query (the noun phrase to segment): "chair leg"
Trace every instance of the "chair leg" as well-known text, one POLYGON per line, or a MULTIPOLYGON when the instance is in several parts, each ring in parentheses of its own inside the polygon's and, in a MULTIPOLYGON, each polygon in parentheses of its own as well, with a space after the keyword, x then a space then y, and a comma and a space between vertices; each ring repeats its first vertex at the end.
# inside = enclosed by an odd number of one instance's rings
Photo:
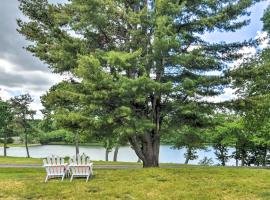
POLYGON ((90 175, 90 173, 87 177, 86 182, 88 182, 90 175))
POLYGON ((45 179, 45 183, 46 182, 48 181, 49 175, 47 175, 45 179))
POLYGON ((70 182, 72 182, 73 178, 73 173, 71 176, 70 182))
POLYGON ((62 177, 62 180, 60 181, 63 181, 65 176, 65 173, 62 177))

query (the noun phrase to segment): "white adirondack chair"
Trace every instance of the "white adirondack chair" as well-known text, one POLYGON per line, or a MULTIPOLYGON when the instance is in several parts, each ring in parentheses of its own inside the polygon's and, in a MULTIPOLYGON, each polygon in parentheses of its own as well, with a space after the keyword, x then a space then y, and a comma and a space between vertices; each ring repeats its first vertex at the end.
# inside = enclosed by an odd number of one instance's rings
POLYGON ((82 156, 77 155, 77 159, 76 160, 75 156, 72 158, 70 158, 69 171, 70 169, 71 177, 70 182, 72 181, 74 177, 86 177, 86 182, 88 182, 89 178, 89 177, 93 175, 93 163, 91 163, 89 157, 87 157, 83 154, 82 156))
POLYGON ((54 157, 56 156, 52 156, 50 157, 45 158, 47 159, 43 159, 43 167, 45 167, 47 175, 46 174, 45 182, 49 181, 48 180, 48 179, 53 178, 61 177, 62 178, 61 180, 62 182, 66 174, 68 165, 67 163, 64 163, 64 159, 59 157, 60 156, 54 157))

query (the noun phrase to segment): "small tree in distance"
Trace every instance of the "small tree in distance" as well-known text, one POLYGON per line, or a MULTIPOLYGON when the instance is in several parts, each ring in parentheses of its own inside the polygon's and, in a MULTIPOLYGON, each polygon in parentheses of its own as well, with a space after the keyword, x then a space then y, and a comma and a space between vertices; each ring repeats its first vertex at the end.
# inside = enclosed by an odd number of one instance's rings
POLYGON ((28 94, 22 94, 24 95, 17 96, 10 99, 11 104, 12 112, 14 116, 14 123, 19 133, 20 131, 24 136, 24 141, 27 155, 28 159, 30 156, 28 146, 28 133, 30 132, 31 126, 29 123, 29 120, 33 120, 34 114, 36 113, 35 111, 30 109, 30 105, 33 101, 32 97, 28 94))

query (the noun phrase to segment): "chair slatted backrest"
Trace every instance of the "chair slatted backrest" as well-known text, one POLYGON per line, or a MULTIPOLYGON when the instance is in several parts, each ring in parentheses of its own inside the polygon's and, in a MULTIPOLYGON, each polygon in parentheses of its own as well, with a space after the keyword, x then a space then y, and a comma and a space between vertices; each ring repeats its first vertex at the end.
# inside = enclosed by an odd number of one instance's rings
POLYGON ((75 156, 72 157, 74 158, 70 158, 70 169, 72 174, 75 174, 75 168, 73 167, 75 164, 75 159, 76 161, 75 156))
POLYGON ((64 163, 64 159, 59 157, 60 156, 54 157, 56 156, 51 156, 50 158, 49 156, 45 159, 43 159, 43 162, 44 166, 46 169, 47 174, 54 175, 60 175, 65 173, 65 167, 66 167, 64 163))
POLYGON ((45 168, 47 174, 51 174, 50 167, 49 169, 47 159, 43 159, 43 164, 45 168))
POLYGON ((88 175, 90 172, 90 161, 89 157, 86 157, 84 153, 83 155, 79 156, 78 154, 77 159, 74 155, 73 158, 70 158, 70 166, 71 172, 72 174, 81 175, 88 175))

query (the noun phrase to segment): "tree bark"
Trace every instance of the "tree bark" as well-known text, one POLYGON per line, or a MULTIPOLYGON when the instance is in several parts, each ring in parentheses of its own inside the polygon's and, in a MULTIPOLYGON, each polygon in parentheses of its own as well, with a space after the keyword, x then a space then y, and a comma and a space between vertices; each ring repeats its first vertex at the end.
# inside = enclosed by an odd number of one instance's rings
POLYGON ((7 133, 5 130, 4 141, 4 155, 6 158, 7 154, 7 133))
POLYGON ((186 155, 185 164, 189 164, 188 163, 190 159, 191 153, 191 148, 189 147, 187 147, 187 151, 186 155))
POLYGON ((105 161, 109 161, 109 157, 110 149, 106 148, 105 155, 105 161))
POLYGON ((75 152, 76 150, 75 154, 76 152, 76 160, 79 154, 79 134, 77 130, 76 132, 75 135, 76 133, 75 138, 75 152))
POLYGON ((114 152, 113 161, 116 162, 117 162, 117 159, 119 148, 118 144, 115 148, 114 152))
POLYGON ((244 166, 245 164, 245 153, 243 149, 241 152, 241 166, 244 166))
POLYGON ((238 156, 239 158, 238 153, 237 146, 235 149, 235 158, 236 166, 237 168, 239 164, 238 163, 238 156))
POLYGON ((189 157, 186 157, 185 162, 185 164, 188 164, 189 160, 189 157))
POLYGON ((27 158, 31 158, 30 157, 28 146, 28 135, 26 131, 25 134, 25 145, 27 154, 27 158))
POLYGON ((144 169, 145 168, 148 167, 159 167, 159 154, 160 138, 155 135, 153 137, 153 135, 149 133, 142 136, 133 136, 129 137, 129 141, 132 147, 140 160, 142 160, 144 169))
POLYGON ((224 150, 222 146, 220 151, 221 155, 221 165, 224 166, 225 166, 225 159, 224 150))
POLYGON ((267 147, 264 148, 263 159, 262 166, 265 167, 266 166, 267 158, 267 147))

